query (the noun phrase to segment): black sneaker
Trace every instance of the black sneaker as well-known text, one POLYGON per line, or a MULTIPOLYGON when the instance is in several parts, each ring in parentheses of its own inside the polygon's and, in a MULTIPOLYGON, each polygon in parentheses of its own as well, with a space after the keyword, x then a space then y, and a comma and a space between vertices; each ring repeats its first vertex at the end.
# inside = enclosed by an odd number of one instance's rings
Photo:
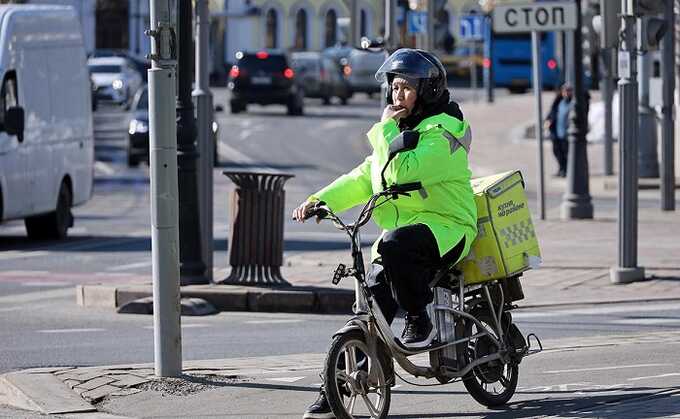
POLYGON ((428 345, 434 336, 435 332, 429 318, 427 312, 423 312, 417 316, 407 315, 405 318, 405 327, 402 336, 402 341, 405 345, 414 346, 418 346, 419 344, 428 345))
POLYGON ((319 396, 315 402, 308 407, 303 416, 303 419, 335 419, 336 417, 333 413, 331 409, 323 389, 321 389, 319 396))

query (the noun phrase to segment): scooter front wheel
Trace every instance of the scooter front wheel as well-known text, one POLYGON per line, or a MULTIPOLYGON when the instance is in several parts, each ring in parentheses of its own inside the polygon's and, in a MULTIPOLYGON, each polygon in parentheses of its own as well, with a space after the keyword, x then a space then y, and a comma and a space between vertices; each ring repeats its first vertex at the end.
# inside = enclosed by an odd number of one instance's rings
POLYGON ((386 418, 389 410, 391 397, 391 388, 387 381, 385 371, 379 360, 370 356, 364 335, 360 330, 351 330, 335 337, 331 344, 325 363, 324 376, 326 395, 332 411, 338 419, 350 419, 362 417, 377 419, 386 418), (368 372, 375 369, 375 377, 370 377, 368 372))

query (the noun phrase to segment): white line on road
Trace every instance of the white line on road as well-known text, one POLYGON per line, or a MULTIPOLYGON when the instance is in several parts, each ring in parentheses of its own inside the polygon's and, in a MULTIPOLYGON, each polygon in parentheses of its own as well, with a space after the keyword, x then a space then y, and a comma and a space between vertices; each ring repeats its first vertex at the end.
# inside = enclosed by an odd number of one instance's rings
POLYGON ((650 379, 664 378, 669 377, 676 376, 680 376, 680 373, 666 373, 668 374, 664 374, 652 376, 639 377, 629 378, 628 381, 636 381, 650 379))
POLYGON ((249 324, 277 324, 292 323, 296 323, 304 321, 301 319, 281 319, 275 320, 271 319, 273 320, 253 320, 244 322, 244 323, 249 324))
POLYGON ((20 310, 24 308, 25 307, 6 307, 4 308, 0 308, 0 312, 8 312, 20 310))
POLYGON ((72 333, 80 333, 101 332, 107 329, 97 328, 75 328, 73 329, 55 329, 39 330, 35 332, 40 333, 51 334, 72 333))
POLYGON ((7 271, 3 272, 3 276, 19 276, 23 277, 24 276, 28 277, 39 276, 47 275, 51 272, 47 271, 23 270, 22 271, 16 270, 9 270, 11 271, 7 271))
POLYGON ((75 298, 75 290, 71 288, 59 288, 61 289, 35 291, 27 293, 9 295, 0 297, 0 304, 5 303, 16 304, 33 302, 37 301, 62 298, 66 297, 75 298))
POLYGON ((529 312, 518 311, 513 313, 513 318, 521 319, 522 318, 549 317, 563 316, 568 314, 587 315, 610 314, 622 313, 639 312, 666 311, 677 310, 679 304, 675 303, 668 303, 666 304, 641 304, 618 306, 602 306, 590 308, 579 308, 549 311, 527 311, 529 312))
POLYGON ((666 318, 640 318, 636 319, 635 318, 631 319, 625 319, 613 320, 609 322, 613 324, 636 325, 652 325, 671 324, 675 324, 680 323, 680 319, 666 318))
POLYGON ((304 377, 287 377, 271 378, 267 379, 270 381, 274 381, 281 382, 292 383, 303 379, 306 377, 302 376, 304 377))
POLYGON ((151 266, 152 264, 150 260, 140 262, 123 265, 116 266, 107 268, 106 270, 109 271, 119 271, 130 270, 143 267, 151 266))
POLYGON ((614 370, 628 368, 645 368, 650 367, 669 366, 673 364, 657 363, 655 364, 644 364, 626 365, 620 366, 600 367, 584 368, 580 369, 560 370, 554 370, 546 371, 543 373, 550 374, 566 373, 595 371, 614 370))
POLYGON ((71 285, 66 282, 60 281, 30 281, 28 282, 23 282, 22 281, 21 286, 26 287, 54 287, 67 286, 71 285))

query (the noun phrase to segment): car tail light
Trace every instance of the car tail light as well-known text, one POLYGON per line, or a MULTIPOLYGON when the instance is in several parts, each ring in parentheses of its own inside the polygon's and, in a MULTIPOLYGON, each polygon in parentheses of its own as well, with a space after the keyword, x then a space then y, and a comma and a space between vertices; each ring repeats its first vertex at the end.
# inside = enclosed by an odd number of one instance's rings
POLYGON ((343 74, 347 77, 349 77, 350 76, 352 72, 352 68, 348 65, 345 65, 343 69, 343 74))
POLYGON ((549 59, 547 62, 547 67, 551 70, 555 70, 557 67, 557 63, 555 59, 549 59))
POLYGON ((270 56, 269 55, 266 51, 260 51, 256 53, 256 57, 259 59, 266 59, 270 56))
POLYGON ((239 77, 241 73, 239 67, 235 65, 233 67, 232 65, 230 72, 229 71, 229 76, 234 79, 238 78, 239 77))
POLYGON ((491 60, 488 58, 484 58, 482 63, 484 68, 488 68, 487 69, 491 67, 491 60))
POLYGON ((288 79, 292 79, 294 76, 294 71, 290 68, 286 68, 283 72, 284 77, 288 79))

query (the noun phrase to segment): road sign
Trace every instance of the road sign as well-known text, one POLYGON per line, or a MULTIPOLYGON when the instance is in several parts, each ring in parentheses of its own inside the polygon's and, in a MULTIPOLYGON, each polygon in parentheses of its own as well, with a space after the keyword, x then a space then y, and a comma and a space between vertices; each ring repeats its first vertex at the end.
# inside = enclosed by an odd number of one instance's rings
POLYGON ((459 33, 460 37, 464 40, 471 41, 480 41, 484 39, 484 15, 465 15, 460 17, 459 33))
POLYGON ((419 11, 407 11, 407 29, 408 33, 413 34, 422 34, 427 33, 427 12, 419 11))
POLYGON ((493 27, 495 32, 500 33, 510 33, 538 31, 555 31, 572 30, 576 29, 577 23, 577 11, 576 4, 571 2, 541 2, 522 5, 500 5, 495 8, 493 12, 493 27))

